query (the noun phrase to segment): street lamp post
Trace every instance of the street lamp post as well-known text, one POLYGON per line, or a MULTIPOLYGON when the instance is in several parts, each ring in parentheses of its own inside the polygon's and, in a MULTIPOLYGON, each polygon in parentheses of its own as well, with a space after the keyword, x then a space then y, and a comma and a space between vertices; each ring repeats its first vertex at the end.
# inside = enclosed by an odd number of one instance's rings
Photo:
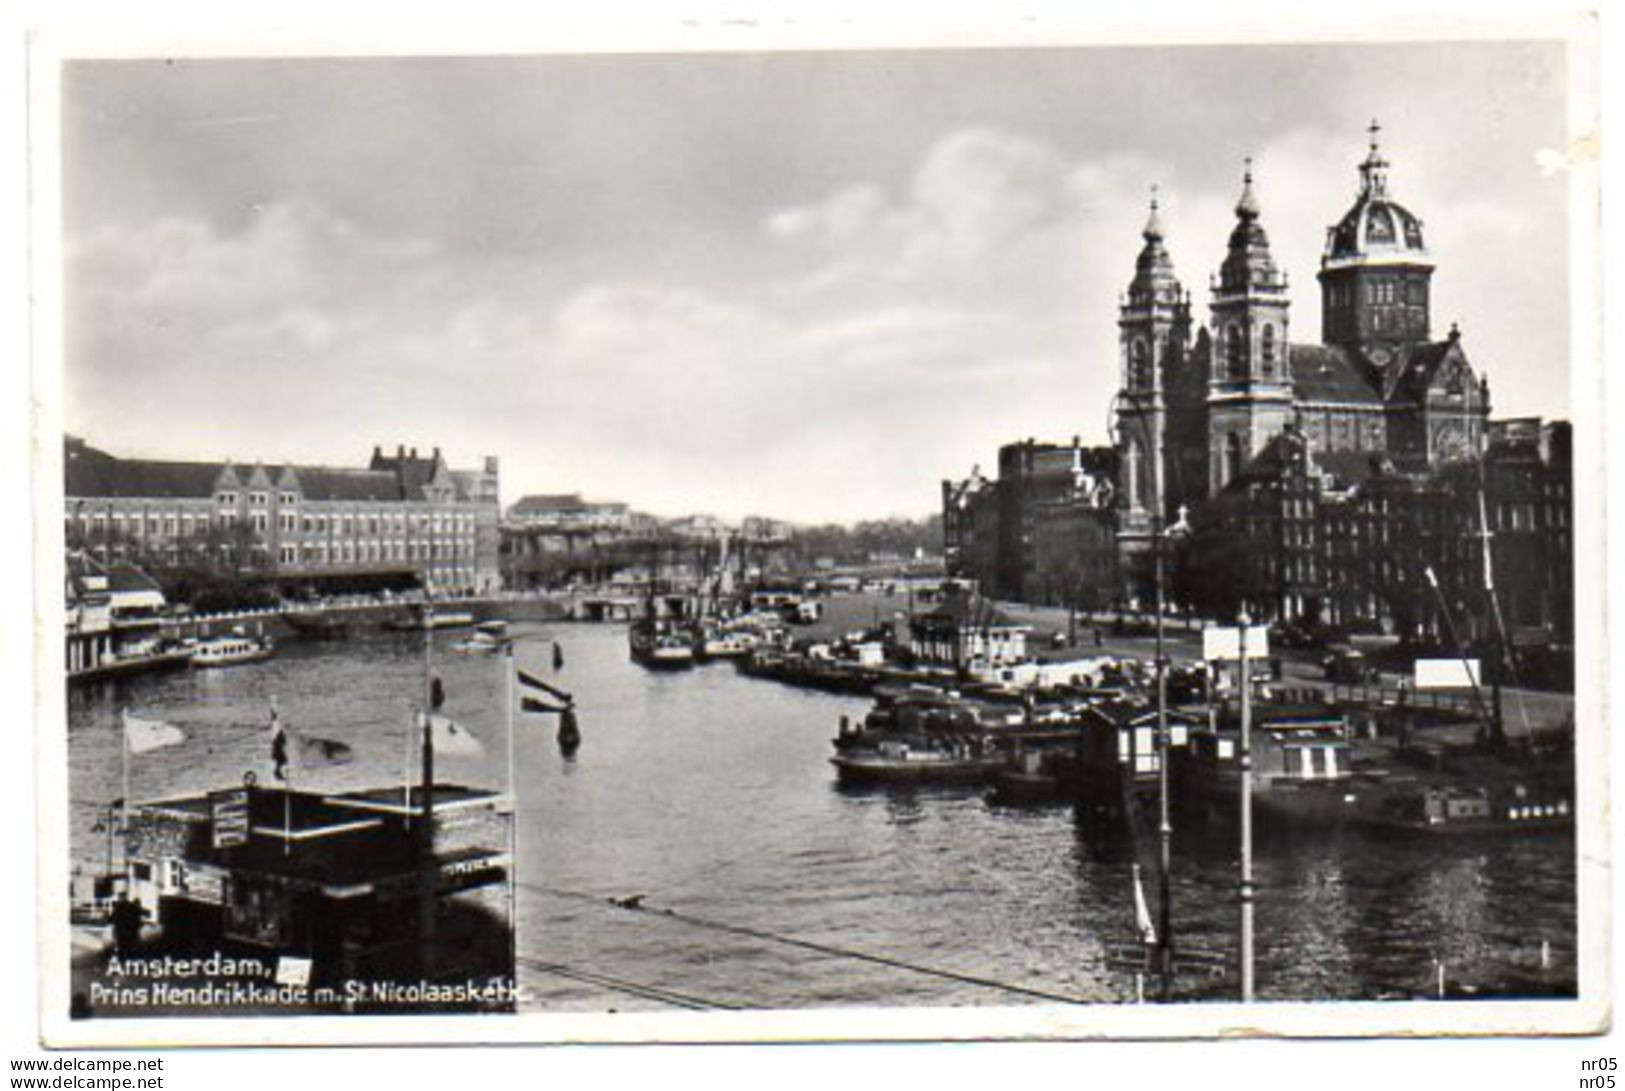
POLYGON ((1254 998, 1254 894, 1252 860, 1252 763, 1250 740, 1251 720, 1251 687, 1248 652, 1248 635, 1249 617, 1244 611, 1239 618, 1239 644, 1241 703, 1241 713, 1239 750, 1240 784, 1240 882, 1239 891, 1240 913, 1240 950, 1242 1002, 1251 1002, 1254 998))

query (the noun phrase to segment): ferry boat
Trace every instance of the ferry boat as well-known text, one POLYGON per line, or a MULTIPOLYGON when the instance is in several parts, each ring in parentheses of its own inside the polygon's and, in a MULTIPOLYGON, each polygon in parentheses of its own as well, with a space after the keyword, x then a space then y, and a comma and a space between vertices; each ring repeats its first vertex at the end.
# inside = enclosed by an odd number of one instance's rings
POLYGON ((202 668, 223 667, 255 662, 270 658, 274 653, 274 645, 268 637, 251 637, 245 634, 235 633, 230 635, 204 639, 191 646, 190 661, 192 666, 202 668))

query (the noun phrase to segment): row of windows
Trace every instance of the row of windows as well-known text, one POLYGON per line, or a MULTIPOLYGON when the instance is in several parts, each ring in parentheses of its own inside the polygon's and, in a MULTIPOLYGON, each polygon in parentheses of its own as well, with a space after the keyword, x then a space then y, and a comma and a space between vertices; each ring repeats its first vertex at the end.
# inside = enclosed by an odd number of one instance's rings
MULTIPOLYGON (((278 527, 284 533, 298 532, 347 536, 358 534, 378 534, 401 535, 412 533, 471 535, 476 527, 471 514, 422 514, 390 513, 382 515, 301 515, 284 511, 279 514, 278 527)), ((170 537, 185 536, 207 530, 211 525, 225 529, 239 524, 236 512, 222 511, 212 516, 206 512, 149 514, 114 512, 80 513, 77 518, 82 532, 105 533, 110 525, 114 533, 129 533, 134 536, 170 537)), ((247 525, 262 534, 270 529, 270 514, 262 511, 250 511, 247 525)), ((72 533, 75 516, 67 515, 67 529, 72 533)))
POLYGON ((347 542, 342 543, 284 544, 279 547, 279 561, 286 564, 371 563, 394 561, 440 561, 458 559, 469 560, 473 558, 473 547, 466 544, 407 542, 347 542))

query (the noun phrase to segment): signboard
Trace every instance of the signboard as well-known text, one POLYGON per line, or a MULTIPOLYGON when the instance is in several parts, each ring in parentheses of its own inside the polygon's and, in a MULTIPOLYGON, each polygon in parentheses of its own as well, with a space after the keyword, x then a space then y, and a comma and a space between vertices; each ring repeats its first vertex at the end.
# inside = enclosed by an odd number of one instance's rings
POLYGON ((312 962, 310 958, 285 955, 279 955, 274 979, 278 985, 301 987, 308 987, 311 973, 312 962))
MULTIPOLYGON (((1240 659, 1241 627, 1210 627, 1203 630, 1203 659, 1207 661, 1234 661, 1240 659)), ((1267 626, 1248 626, 1247 631, 1247 658, 1252 659, 1269 659, 1268 632, 1267 626)))
POLYGON ((209 797, 211 821, 212 845, 216 850, 246 843, 249 836, 249 819, 248 792, 246 788, 210 793, 209 797))
POLYGON ((1470 689, 1476 686, 1480 678, 1480 665, 1477 659, 1456 659, 1419 659, 1415 661, 1414 685, 1416 690, 1470 689))

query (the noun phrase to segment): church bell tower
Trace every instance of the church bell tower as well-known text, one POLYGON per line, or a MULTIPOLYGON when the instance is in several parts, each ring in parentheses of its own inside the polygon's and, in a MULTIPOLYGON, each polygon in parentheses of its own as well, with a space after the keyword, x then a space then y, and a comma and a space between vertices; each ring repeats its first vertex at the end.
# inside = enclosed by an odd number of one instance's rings
POLYGON ((1286 275, 1275 265, 1260 217, 1249 158, 1244 175, 1243 190, 1235 209, 1237 222, 1229 238, 1228 252, 1212 285, 1211 314, 1211 353, 1208 392, 1209 494, 1219 493, 1293 418, 1293 392, 1289 356, 1289 306, 1286 275))

